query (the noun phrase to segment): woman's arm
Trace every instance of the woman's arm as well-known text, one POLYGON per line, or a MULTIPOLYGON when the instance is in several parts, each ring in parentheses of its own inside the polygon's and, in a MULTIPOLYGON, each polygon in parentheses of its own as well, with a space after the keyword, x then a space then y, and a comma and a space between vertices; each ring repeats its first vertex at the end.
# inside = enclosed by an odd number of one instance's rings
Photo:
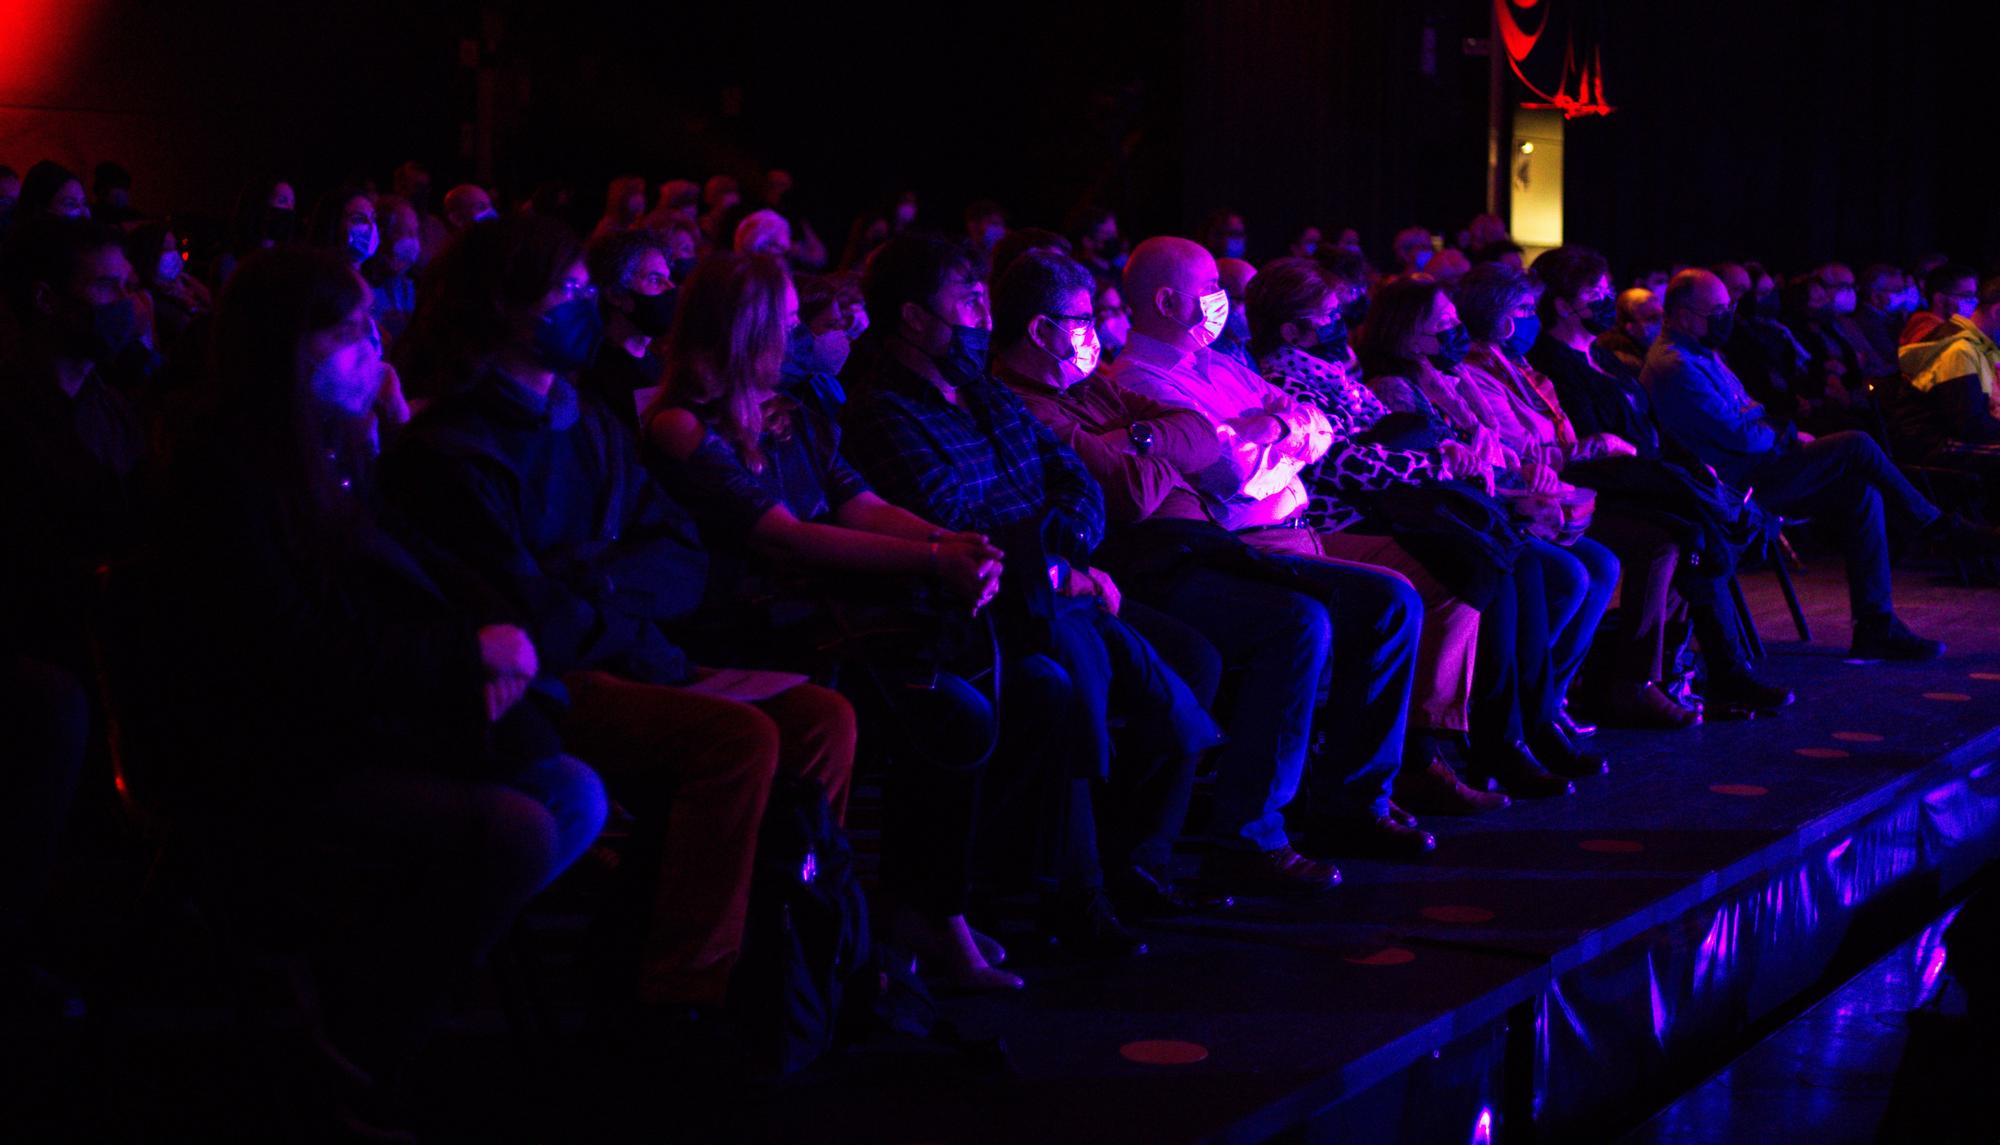
MULTIPOLYGON (((747 542, 753 550, 777 560, 830 570, 938 577, 954 594, 982 604, 998 586, 1002 553, 989 544, 959 537, 932 541, 865 530, 845 525, 802 522, 781 504, 766 511, 751 529, 747 542)), ((926 537, 937 530, 924 521, 875 499, 882 510, 922 527, 926 537)))

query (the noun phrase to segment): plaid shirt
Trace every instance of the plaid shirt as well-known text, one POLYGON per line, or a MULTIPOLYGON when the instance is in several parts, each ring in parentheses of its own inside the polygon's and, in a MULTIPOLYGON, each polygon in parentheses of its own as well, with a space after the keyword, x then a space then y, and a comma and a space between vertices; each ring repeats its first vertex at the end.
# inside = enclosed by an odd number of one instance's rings
POLYGON ((955 407, 929 383, 886 355, 872 384, 847 404, 842 449, 883 498, 954 530, 980 531, 997 536, 1032 522, 1043 522, 1040 532, 1049 554, 1083 566, 1105 535, 1103 493, 1075 454, 1065 447, 1006 388, 984 377, 960 387, 955 407))

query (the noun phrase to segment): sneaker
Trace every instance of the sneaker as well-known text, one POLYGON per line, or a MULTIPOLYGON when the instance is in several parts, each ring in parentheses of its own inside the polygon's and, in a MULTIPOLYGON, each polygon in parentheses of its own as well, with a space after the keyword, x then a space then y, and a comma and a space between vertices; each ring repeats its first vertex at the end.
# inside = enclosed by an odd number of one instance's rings
POLYGON ((1937 659, 1945 650, 1944 643, 1915 635, 1900 619, 1891 616, 1885 620, 1856 622, 1849 659, 1870 660, 1924 661, 1937 659))
POLYGON ((1266 851, 1217 850, 1210 853, 1203 864, 1206 879, 1234 893, 1244 895, 1299 896, 1321 894, 1332 890, 1342 882, 1341 872, 1334 866, 1302 855, 1289 846, 1266 851))

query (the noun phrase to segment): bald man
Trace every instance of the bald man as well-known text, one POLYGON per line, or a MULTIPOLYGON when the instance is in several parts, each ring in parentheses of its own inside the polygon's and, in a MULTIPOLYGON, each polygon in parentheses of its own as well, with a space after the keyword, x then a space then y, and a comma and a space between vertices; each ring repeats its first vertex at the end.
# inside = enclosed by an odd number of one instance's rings
POLYGON ((1871 437, 1851 430, 1814 439, 1789 424, 1773 424, 1719 354, 1734 329, 1735 314, 1727 287, 1713 272, 1688 268, 1672 278, 1665 295, 1665 329, 1648 353, 1640 382, 1651 392, 1662 431, 1714 469, 1722 480, 1779 514, 1814 517, 1839 529, 1845 552, 1854 630, 1850 656, 1857 659, 1930 660, 1942 654, 1942 643, 1915 635, 1894 612, 1884 505, 1922 530, 1941 532, 1947 541, 1977 543, 1982 531, 1941 513, 1904 478, 1871 437))
MULTIPOLYGON (((1238 492, 1212 507, 1215 521, 1260 549, 1307 557, 1332 623, 1332 692, 1320 718, 1334 730, 1333 749, 1318 764, 1332 773, 1311 786, 1314 817, 1334 824, 1329 843, 1410 854, 1427 850, 1426 839, 1389 799, 1401 760, 1425 607, 1409 581, 1387 569, 1329 559, 1312 532, 1302 527, 1307 498, 1298 472, 1330 452, 1333 430, 1322 412, 1287 395, 1256 372, 1212 350, 1227 321, 1228 302, 1217 263, 1202 246, 1186 240, 1162 236, 1139 244, 1124 269, 1123 294, 1132 312, 1132 330, 1123 355, 1101 372, 1113 384, 1169 406, 1195 410, 1206 416, 1241 475, 1238 492)), ((1273 787, 1268 812, 1281 809, 1290 792, 1273 787)))
POLYGON ((1654 292, 1642 287, 1626 289, 1617 296, 1615 305, 1616 323, 1612 328, 1596 335, 1589 352, 1592 364, 1607 374, 1636 381, 1643 367, 1646 354, 1661 330, 1664 314, 1663 304, 1654 292))
POLYGON ((488 221, 499 217, 487 190, 468 182, 454 187, 444 196, 443 203, 445 222, 453 232, 462 231, 476 222, 488 221))

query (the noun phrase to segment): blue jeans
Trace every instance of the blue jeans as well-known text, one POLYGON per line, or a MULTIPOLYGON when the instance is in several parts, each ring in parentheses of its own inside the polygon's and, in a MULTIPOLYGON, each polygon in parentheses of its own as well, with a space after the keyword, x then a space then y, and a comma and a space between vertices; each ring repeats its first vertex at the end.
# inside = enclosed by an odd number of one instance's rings
POLYGON ((1618 583, 1621 566, 1616 556, 1602 544, 1585 536, 1566 548, 1537 538, 1530 541, 1529 552, 1541 565, 1548 601, 1552 690, 1558 704, 1585 658, 1618 583))
POLYGON ((1271 850, 1288 845, 1282 811, 1295 797, 1304 771, 1319 683, 1332 645, 1332 629, 1326 608, 1309 595, 1271 583, 1200 566, 1186 566, 1154 585, 1143 586, 1150 603, 1199 631, 1219 650, 1226 665, 1241 670, 1240 686, 1227 722, 1228 740, 1216 755, 1217 777, 1211 834, 1222 845, 1271 850))
POLYGON ((1922 527, 1936 519, 1940 512, 1909 483, 1869 435, 1849 430, 1822 437, 1805 446, 1761 462, 1746 478, 1758 502, 1783 514, 1820 516, 1838 528, 1844 550, 1852 616, 1856 622, 1885 620, 1893 614, 1889 552, 1884 514, 1885 504, 1907 520, 1922 527))

